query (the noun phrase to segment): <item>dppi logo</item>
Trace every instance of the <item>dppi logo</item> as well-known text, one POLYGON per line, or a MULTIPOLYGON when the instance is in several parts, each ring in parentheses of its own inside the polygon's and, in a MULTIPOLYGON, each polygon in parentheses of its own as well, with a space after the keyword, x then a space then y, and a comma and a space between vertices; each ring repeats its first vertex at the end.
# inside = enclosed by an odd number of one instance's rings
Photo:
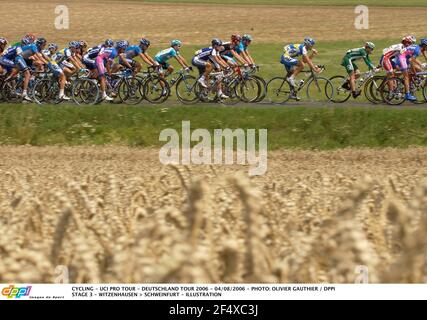
POLYGON ((24 296, 29 296, 32 286, 24 287, 19 288, 14 286, 15 285, 11 285, 8 287, 3 288, 1 292, 3 296, 5 296, 8 298, 20 298, 24 296))

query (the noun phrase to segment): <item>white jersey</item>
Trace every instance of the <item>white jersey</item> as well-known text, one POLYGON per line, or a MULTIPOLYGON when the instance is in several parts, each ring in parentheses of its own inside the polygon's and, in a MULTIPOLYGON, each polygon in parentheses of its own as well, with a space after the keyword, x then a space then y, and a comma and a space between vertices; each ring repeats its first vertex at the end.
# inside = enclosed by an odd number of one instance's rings
POLYGON ((396 44, 384 49, 383 51, 383 55, 394 56, 403 53, 405 49, 403 45, 404 44, 396 44))

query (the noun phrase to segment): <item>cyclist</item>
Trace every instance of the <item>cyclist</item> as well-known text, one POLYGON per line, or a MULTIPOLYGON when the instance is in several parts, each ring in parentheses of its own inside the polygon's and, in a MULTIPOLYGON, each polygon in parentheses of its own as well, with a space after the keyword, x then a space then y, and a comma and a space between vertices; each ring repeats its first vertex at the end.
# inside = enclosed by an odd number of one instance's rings
POLYGON ((252 40, 252 36, 248 34, 246 34, 242 36, 242 40, 239 45, 236 49, 236 52, 242 56, 243 58, 251 67, 255 65, 254 59, 252 57, 248 50, 248 46, 251 44, 252 40))
POLYGON ((367 42, 364 47, 348 50, 342 61, 341 65, 345 68, 349 76, 346 83, 342 84, 344 88, 348 89, 348 84, 350 84, 350 88, 352 92, 353 98, 357 98, 361 94, 361 90, 356 90, 355 80, 360 77, 360 72, 358 66, 353 62, 355 61, 363 59, 366 64, 370 70, 376 70, 369 56, 373 51, 375 47, 374 43, 370 42, 367 42))
POLYGON ((152 66, 156 66, 159 64, 153 60, 146 52, 150 45, 150 41, 144 38, 143 37, 140 41, 139 45, 129 46, 124 53, 119 55, 119 64, 115 64, 113 67, 113 72, 115 72, 122 66, 127 67, 125 68, 133 69, 136 75, 142 69, 142 65, 137 61, 133 60, 137 57, 140 57, 147 65, 152 66))
POLYGON ((232 67, 237 66, 237 64, 236 60, 242 64, 243 65, 248 66, 249 64, 247 61, 240 56, 240 46, 242 38, 240 35, 233 34, 231 37, 231 41, 222 44, 223 49, 220 52, 222 58, 232 67))
MULTIPOLYGON (((154 59, 160 66, 160 72, 159 76, 162 78, 171 74, 174 70, 173 66, 168 62, 171 58, 175 58, 178 62, 186 71, 190 71, 191 69, 185 59, 180 54, 180 49, 183 43, 179 40, 171 40, 170 47, 161 51, 156 54, 154 59)), ((163 95, 167 94, 166 88, 163 88, 163 95)))
POLYGON ((406 47, 403 53, 399 57, 396 61, 399 68, 403 73, 404 77, 405 93, 405 99, 409 101, 416 101, 417 99, 410 91, 410 73, 409 66, 411 66, 414 72, 421 71, 423 65, 419 62, 417 58, 422 52, 422 50, 425 50, 425 46, 421 46, 417 44, 413 44, 412 46, 406 47))
MULTIPOLYGON (((202 87, 207 88, 206 80, 209 79, 209 75, 213 70, 228 69, 227 63, 222 59, 220 55, 220 51, 223 50, 222 43, 220 39, 215 38, 211 42, 212 47, 205 48, 198 50, 192 60, 193 66, 197 67, 199 71, 200 77, 198 81, 202 87)), ((226 99, 229 97, 222 93, 222 87, 220 83, 217 89, 219 98, 226 99)))
POLYGON ((180 54, 180 49, 183 43, 179 40, 171 40, 170 47, 157 53, 154 58, 157 63, 161 66, 161 75, 166 76, 172 73, 174 70, 173 66, 167 61, 174 57, 182 67, 188 71, 191 69, 185 59, 180 54))
MULTIPOLYGON (((420 43, 421 51, 426 61, 427 61, 427 38, 422 38, 420 41, 420 43)), ((426 67, 425 64, 422 66, 426 67)))
MULTIPOLYGON (((287 73, 286 77, 288 82, 293 89, 296 87, 295 81, 295 77, 302 71, 305 66, 305 62, 315 73, 320 73, 321 69, 314 65, 312 61, 313 57, 318 53, 316 49, 312 47, 316 44, 315 40, 307 36, 302 44, 290 44, 284 47, 284 53, 281 57, 281 63, 285 66, 287 73), (308 51, 312 51, 309 56, 308 51), (302 60, 297 59, 301 56, 302 60)), ((296 94, 295 90, 293 90, 290 96, 291 99, 299 99, 296 94)))
POLYGON ((15 76, 20 72, 24 73, 23 74, 23 89, 22 96, 24 100, 28 101, 32 101, 27 92, 30 79, 31 75, 30 70, 26 62, 38 52, 37 46, 33 42, 33 38, 26 36, 22 40, 20 46, 14 46, 10 47, 4 55, 0 59, 0 65, 6 69, 8 74, 7 80, 15 76))
POLYGON ((71 99, 65 95, 65 91, 66 77, 63 70, 61 68, 57 63, 56 60, 56 55, 58 48, 58 46, 54 43, 49 43, 48 48, 42 51, 42 54, 46 60, 50 61, 49 62, 47 66, 58 79, 59 87, 59 100, 69 101, 71 99))
POLYGON ((127 41, 123 40, 116 43, 115 47, 111 48, 105 48, 99 52, 95 60, 95 64, 97 71, 97 73, 99 80, 102 94, 101 99, 103 100, 110 101, 115 100, 111 97, 107 96, 106 91, 106 80, 105 73, 111 74, 112 66, 116 57, 120 54, 124 52, 129 45, 127 41))
MULTIPOLYGON (((3 56, 5 50, 7 46, 8 42, 5 38, 0 37, 0 57, 3 56)), ((0 75, 2 75, 5 71, 0 64, 0 75)))
POLYGON ((71 41, 68 47, 61 50, 57 52, 55 56, 56 62, 61 68, 63 70, 66 77, 69 78, 78 70, 85 68, 78 56, 81 49, 81 41, 71 41))

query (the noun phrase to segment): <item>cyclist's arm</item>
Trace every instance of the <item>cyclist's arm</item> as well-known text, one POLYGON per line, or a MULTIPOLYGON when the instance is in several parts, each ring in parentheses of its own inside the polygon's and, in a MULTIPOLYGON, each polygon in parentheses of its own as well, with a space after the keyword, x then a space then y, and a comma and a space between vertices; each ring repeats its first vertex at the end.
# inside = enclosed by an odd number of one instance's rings
POLYGON ((223 68, 225 69, 229 67, 228 66, 224 60, 218 55, 215 55, 214 58, 217 63, 223 68))
POLYGON ((370 71, 371 70, 375 69, 375 67, 370 58, 367 54, 366 56, 363 57, 364 61, 368 67, 370 71))
POLYGON ((187 68, 189 67, 187 63, 184 58, 180 56, 176 56, 175 58, 178 62, 183 68, 187 68))
POLYGON ((311 59, 308 55, 306 55, 306 54, 302 56, 303 61, 308 64, 311 69, 317 69, 317 68, 313 63, 311 59))
POLYGON ((246 61, 248 61, 249 64, 254 65, 255 63, 253 59, 248 50, 244 50, 243 52, 242 50, 242 54, 246 61))
POLYGON ((231 52, 235 59, 236 58, 241 64, 245 64, 247 63, 235 50, 231 50, 231 52))
POLYGON ((121 53, 120 55, 119 53, 119 59, 121 59, 121 60, 126 67, 130 69, 132 69, 132 68, 131 64, 127 61, 125 53, 121 53))
POLYGON ((423 55, 426 61, 427 61, 427 50, 426 50, 422 52, 423 55))
POLYGON ((417 58, 413 57, 410 60, 411 65, 412 65, 418 68, 418 69, 422 69, 422 65, 420 61, 417 58))
POLYGON ((157 65, 153 59, 151 57, 144 53, 140 53, 139 55, 140 57, 147 65, 152 66, 157 65))
POLYGON ((111 67, 114 62, 114 60, 112 59, 108 59, 107 63, 106 64, 106 69, 108 74, 111 75, 111 71, 112 69, 111 67))

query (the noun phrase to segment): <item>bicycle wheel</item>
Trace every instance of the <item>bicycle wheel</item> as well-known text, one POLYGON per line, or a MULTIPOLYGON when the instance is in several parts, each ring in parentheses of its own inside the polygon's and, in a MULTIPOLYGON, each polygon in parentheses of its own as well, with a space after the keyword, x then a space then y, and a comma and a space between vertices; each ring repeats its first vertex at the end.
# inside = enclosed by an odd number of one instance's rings
POLYGON ((198 102, 199 98, 196 93, 195 86, 196 88, 197 79, 193 76, 187 75, 180 78, 176 84, 176 94, 179 101, 185 104, 193 104, 198 102))
POLYGON ((426 100, 424 97, 424 89, 426 85, 427 82, 426 79, 422 79, 418 78, 413 80, 415 80, 415 81, 411 83, 411 93, 418 99, 412 103, 418 104, 422 104, 426 102, 426 100))
POLYGON ((37 81, 36 82, 34 86, 33 95, 33 97, 34 101, 38 104, 54 103, 58 103, 59 99, 58 100, 59 92, 59 88, 56 82, 57 81, 53 81, 50 79, 42 79, 37 81))
POLYGON ((7 102, 18 102, 22 101, 22 97, 17 91, 17 82, 15 78, 13 78, 4 82, 2 87, 1 89, 3 97, 3 99, 7 102))
POLYGON ((265 80, 261 77, 256 75, 252 75, 251 77, 258 81, 260 88, 260 93, 258 98, 254 101, 252 102, 260 102, 264 100, 267 94, 267 84, 265 80))
MULTIPOLYGON (((223 92, 227 97, 228 95, 228 99, 224 99, 220 101, 227 105, 233 105, 238 103, 242 100, 238 88, 239 87, 241 83, 234 81, 223 86, 223 92)), ((214 96, 213 95, 212 99, 216 99, 218 97, 214 96)))
POLYGON ((317 102, 326 103, 330 102, 334 97, 334 89, 333 85, 329 79, 321 77, 317 77, 311 79, 307 84, 306 92, 308 101, 313 102, 317 102))
POLYGON ((342 76, 338 75, 339 76, 334 76, 329 79, 332 84, 334 90, 333 92, 334 96, 332 98, 331 96, 331 101, 335 103, 343 103, 349 100, 349 99, 351 95, 351 89, 344 88, 343 85, 345 84, 347 77, 342 76))
POLYGON ((239 85, 238 87, 239 93, 240 91, 241 100, 248 103, 255 102, 258 100, 262 92, 261 89, 259 81, 254 78, 251 76, 242 81, 239 85))
POLYGON ((383 76, 375 76, 373 77, 367 81, 364 87, 364 93, 365 95, 369 101, 375 104, 383 103, 384 102, 381 95, 381 87, 384 81, 385 77, 383 76))
POLYGON ((98 85, 95 80, 89 79, 78 79, 73 83, 72 92, 72 98, 75 103, 79 105, 85 104, 88 105, 92 105, 97 103, 99 99, 99 89, 98 85))
POLYGON ((276 77, 272 79, 267 83, 267 91, 266 98, 269 102, 277 104, 281 104, 286 102, 289 100, 291 93, 291 89, 289 84, 284 77, 276 77))
POLYGON ((119 84, 118 91, 118 95, 121 101, 129 105, 135 105, 141 103, 144 98, 144 96, 141 92, 140 88, 142 84, 140 80, 136 79, 125 79, 119 84))
POLYGON ((164 102, 168 99, 170 91, 170 88, 168 83, 164 80, 158 77, 152 77, 152 78, 146 80, 143 91, 146 100, 154 104, 159 104, 164 102))
POLYGON ((384 83, 381 88, 381 96, 384 101, 385 102, 390 105, 398 105, 402 104, 405 100, 405 90, 403 80, 399 78, 389 78, 391 79, 386 79, 384 83))

